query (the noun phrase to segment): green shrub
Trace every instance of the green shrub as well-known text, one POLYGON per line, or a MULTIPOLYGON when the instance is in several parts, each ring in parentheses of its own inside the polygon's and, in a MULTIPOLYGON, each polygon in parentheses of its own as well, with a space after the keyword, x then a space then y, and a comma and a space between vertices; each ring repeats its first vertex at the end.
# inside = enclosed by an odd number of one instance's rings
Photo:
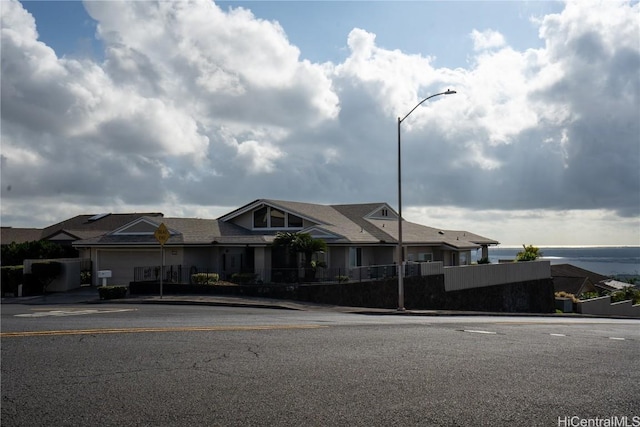
POLYGON ((518 252, 516 255, 516 261, 519 262, 533 261, 537 259, 543 255, 539 248, 532 245, 523 245, 523 251, 518 252))
POLYGON ((21 243, 12 242, 7 245, 2 245, 0 252, 3 264, 8 265, 14 265, 23 264, 25 259, 42 259, 65 258, 74 258, 78 256, 78 252, 76 248, 62 246, 53 242, 45 240, 33 241, 21 243))
POLYGON ((480 258, 477 262, 477 264, 489 264, 491 263, 488 257, 483 257, 485 258, 480 258))
POLYGON ((335 280, 340 283, 344 283, 349 282, 349 276, 344 275, 340 275, 335 277, 335 280))
POLYGON ((5 266, 0 268, 1 274, 0 282, 2 297, 6 293, 12 293, 17 294, 18 285, 22 283, 23 273, 23 268, 22 264, 17 266, 5 266))
POLYGON ((91 284, 92 282, 92 275, 91 270, 82 270, 80 274, 81 278, 81 284, 91 284))
POLYGON ((581 294, 577 297, 581 300, 586 300, 590 299, 597 298, 601 295, 598 294, 598 292, 586 292, 581 294))
POLYGON ((204 285, 212 285, 219 281, 219 274, 215 273, 197 273, 191 275, 191 279, 193 284, 204 285))
POLYGON ((611 302, 617 302, 629 300, 633 300, 633 304, 640 304, 640 290, 637 289, 631 286, 627 286, 623 290, 617 291, 611 294, 611 302))
POLYGON ((127 286, 119 285, 113 285, 111 286, 104 286, 98 287, 99 294, 100 300, 107 300, 114 299, 125 298, 127 293, 127 286))
POLYGON ((251 284, 255 283, 256 279, 257 279, 258 275, 254 273, 235 273, 231 276, 231 280, 233 283, 242 284, 251 284))

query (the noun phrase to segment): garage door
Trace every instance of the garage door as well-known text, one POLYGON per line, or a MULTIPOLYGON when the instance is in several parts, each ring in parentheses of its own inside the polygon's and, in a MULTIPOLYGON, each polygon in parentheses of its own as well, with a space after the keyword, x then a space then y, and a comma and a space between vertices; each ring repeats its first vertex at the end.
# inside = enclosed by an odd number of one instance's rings
POLYGON ((155 251, 143 250, 98 250, 98 256, 97 269, 102 270, 112 270, 112 277, 106 281, 108 284, 121 285, 127 285, 134 280, 134 268, 137 267, 161 266, 161 255, 159 250, 155 251))

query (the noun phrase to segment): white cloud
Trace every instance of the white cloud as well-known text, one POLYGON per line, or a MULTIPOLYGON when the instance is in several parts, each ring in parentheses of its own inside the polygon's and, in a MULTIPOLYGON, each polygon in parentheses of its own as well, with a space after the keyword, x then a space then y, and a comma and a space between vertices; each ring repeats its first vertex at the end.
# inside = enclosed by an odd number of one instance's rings
POLYGON ((46 225, 56 211, 56 220, 88 211, 119 210, 161 210, 170 215, 202 216, 221 207, 233 208, 260 197, 330 203, 396 201, 397 120, 427 96, 451 88, 459 93, 426 101, 402 123, 403 185, 404 209, 425 224, 440 218, 418 213, 442 210, 442 228, 463 228, 517 245, 529 231, 574 242, 588 235, 602 243, 625 242, 637 235, 640 212, 640 160, 638 110, 640 103, 638 3, 622 2, 567 3, 563 11, 537 20, 544 47, 522 51, 512 48, 498 30, 471 31, 474 49, 467 68, 435 68, 431 58, 378 47, 375 33, 355 27, 346 38, 350 53, 343 63, 316 64, 300 59, 300 52, 278 23, 262 20, 242 8, 225 11, 209 1, 167 2, 87 2, 86 8, 98 24, 98 33, 105 45, 104 62, 60 58, 38 38, 35 20, 15 1, 5 1, 2 8, 2 218, 14 225, 46 225), (535 220, 520 217, 530 212, 538 213, 535 220))
POLYGON ((238 155, 242 161, 248 163, 248 172, 252 174, 269 173, 273 172, 275 167, 274 161, 284 156, 283 154, 278 148, 267 142, 262 143, 262 144, 256 141, 244 141, 238 145, 238 155))
POLYGON ((475 29, 470 34, 473 41, 475 51, 479 51, 483 50, 503 47, 506 43, 504 36, 500 33, 496 31, 489 29, 485 30, 481 32, 475 29))

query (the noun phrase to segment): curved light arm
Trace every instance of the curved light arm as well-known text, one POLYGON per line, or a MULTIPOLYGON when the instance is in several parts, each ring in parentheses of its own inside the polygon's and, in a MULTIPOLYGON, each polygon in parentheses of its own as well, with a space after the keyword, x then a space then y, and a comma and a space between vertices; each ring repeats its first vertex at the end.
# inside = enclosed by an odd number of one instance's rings
POLYGON ((444 95, 456 94, 456 91, 451 90, 447 90, 447 91, 435 94, 428 97, 419 102, 412 110, 401 119, 399 117, 398 122, 400 123, 406 119, 411 113, 426 101, 432 98, 437 96, 444 95))

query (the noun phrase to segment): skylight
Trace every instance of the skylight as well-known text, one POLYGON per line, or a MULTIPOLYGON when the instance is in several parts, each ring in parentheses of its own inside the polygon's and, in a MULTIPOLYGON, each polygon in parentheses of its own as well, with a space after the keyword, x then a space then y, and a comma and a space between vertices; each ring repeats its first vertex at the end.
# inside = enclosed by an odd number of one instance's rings
POLYGON ((96 221, 105 217, 111 214, 109 213, 103 213, 92 216, 87 220, 91 222, 96 221))

